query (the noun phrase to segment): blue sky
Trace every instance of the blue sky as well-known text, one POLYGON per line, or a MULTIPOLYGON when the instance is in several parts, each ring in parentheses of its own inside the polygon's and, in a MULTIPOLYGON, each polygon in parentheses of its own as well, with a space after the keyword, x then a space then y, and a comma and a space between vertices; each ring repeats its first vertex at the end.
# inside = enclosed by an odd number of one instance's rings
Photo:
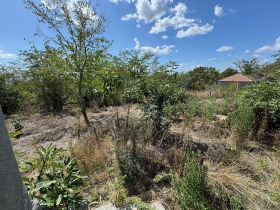
MULTIPOLYGON (((126 49, 134 49, 144 51, 151 51, 160 56, 160 62, 176 61, 180 66, 180 71, 187 71, 199 65, 215 67, 221 71, 233 65, 232 63, 241 59, 250 59, 255 56, 262 62, 273 61, 272 55, 280 51, 280 0, 183 0, 179 1, 175 0, 99 0, 99 6, 97 10, 106 16, 109 22, 105 35, 107 39, 112 40, 113 44, 109 51, 113 56, 126 49)), ((30 48, 29 40, 37 45, 42 45, 42 40, 33 36, 38 24, 36 17, 26 8, 22 0, 1 0, 0 5, 0 63, 5 64, 11 61, 15 61, 19 51, 30 48)))

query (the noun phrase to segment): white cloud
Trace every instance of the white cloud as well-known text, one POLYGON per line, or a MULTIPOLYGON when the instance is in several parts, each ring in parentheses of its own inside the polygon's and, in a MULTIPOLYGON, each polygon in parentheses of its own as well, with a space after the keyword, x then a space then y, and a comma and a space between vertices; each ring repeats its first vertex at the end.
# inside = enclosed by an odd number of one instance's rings
POLYGON ((247 49, 247 50, 244 51, 244 53, 250 53, 251 51, 247 49))
POLYGON ((254 52, 258 53, 262 53, 267 52, 274 51, 274 47, 272 46, 264 46, 260 48, 259 48, 254 52))
POLYGON ((41 0, 41 2, 44 6, 45 7, 51 10, 52 10, 57 8, 57 5, 53 2, 49 0, 41 0))
POLYGON ((214 9, 214 12, 215 16, 220 17, 224 15, 225 15, 224 11, 222 7, 218 5, 216 5, 214 9))
POLYGON ((17 55, 12 53, 5 52, 4 50, 0 50, 0 58, 13 59, 17 57, 17 55))
POLYGON ((262 56, 258 54, 255 54, 251 57, 258 59, 262 57, 262 56))
MULTIPOLYGON (((86 23, 88 27, 92 27, 95 26, 96 22, 97 19, 98 21, 98 16, 97 16, 95 11, 92 9, 87 0, 66 0, 62 1, 46 0, 41 0, 41 2, 45 8, 49 9, 50 10, 58 10, 56 11, 61 13, 58 15, 63 15, 63 10, 61 9, 64 4, 69 12, 71 18, 75 25, 80 25, 80 21, 77 15, 77 11, 83 13, 81 14, 87 17, 88 17, 87 23, 86 23), (80 7, 78 7, 80 9, 77 9, 77 4, 78 5, 83 5, 80 7)), ((57 17, 56 20, 59 20, 60 18, 61 17, 57 17)))
POLYGON ((191 26, 192 24, 196 22, 196 20, 188 18, 187 18, 183 15, 185 14, 187 10, 187 6, 186 5, 182 3, 178 3, 175 7, 171 9, 171 13, 172 12, 176 14, 172 17, 168 16, 162 19, 158 19, 155 24, 148 33, 155 34, 166 31, 168 27, 173 27, 174 29, 178 29, 191 26))
POLYGON ((214 29, 214 26, 209 24, 207 24, 200 26, 196 24, 194 24, 186 30, 182 30, 178 31, 177 35, 175 36, 178 38, 188 37, 196 35, 206 34, 210 32, 214 29))
MULTIPOLYGON (((131 1, 128 2, 135 2, 136 13, 132 14, 128 14, 122 17, 122 20, 125 21, 135 18, 137 23, 137 27, 140 27, 139 21, 144 21, 145 25, 154 21, 156 22, 152 27, 149 32, 151 34, 156 34, 167 31, 168 28, 172 28, 175 30, 181 30, 177 32, 177 38, 181 38, 201 34, 206 34, 213 30, 214 26, 209 24, 201 25, 201 21, 198 19, 188 18, 184 15, 187 13, 187 8, 186 4, 179 2, 174 7, 170 8, 169 7, 173 0, 139 0, 131 1)), ((110 0, 116 3, 120 1, 117 0, 110 0)))
POLYGON ((166 14, 168 8, 167 7, 168 4, 173 2, 173 0, 137 0, 136 4, 135 4, 137 12, 138 18, 139 20, 143 20, 146 22, 144 23, 149 23, 160 18, 161 17, 165 14, 166 14))
POLYGON ((217 58, 209 58, 208 61, 212 61, 217 60, 217 58))
POLYGON ((278 37, 273 45, 270 46, 268 45, 262 47, 257 49, 257 50, 254 51, 257 53, 262 53, 274 51, 280 50, 280 37, 278 37))
POLYGON ((161 38, 164 39, 168 39, 168 35, 162 35, 161 38))
POLYGON ((132 3, 136 1, 134 0, 110 0, 110 2, 117 4, 119 3, 117 2, 123 2, 132 3))
POLYGON ((159 55, 160 54, 167 54, 171 52, 172 52, 172 48, 175 48, 175 45, 166 45, 153 47, 147 46, 140 46, 140 43, 137 38, 134 38, 135 44, 135 45, 134 49, 139 50, 143 52, 151 52, 151 53, 159 55))
POLYGON ((137 18, 137 14, 127 14, 121 18, 121 20, 126 21, 128 20, 137 18))
POLYGON ((224 52, 233 50, 234 48, 230 46, 223 46, 215 50, 218 52, 224 52))

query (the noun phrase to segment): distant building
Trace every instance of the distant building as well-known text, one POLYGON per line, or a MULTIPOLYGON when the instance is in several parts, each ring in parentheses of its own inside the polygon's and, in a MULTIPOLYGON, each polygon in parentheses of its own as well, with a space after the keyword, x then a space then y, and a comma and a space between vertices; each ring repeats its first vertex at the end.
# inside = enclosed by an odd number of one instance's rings
POLYGON ((217 82, 222 85, 227 85, 231 84, 236 83, 240 86, 250 85, 251 84, 255 82, 255 78, 254 80, 252 77, 239 73, 234 75, 233 75, 222 79, 217 82))

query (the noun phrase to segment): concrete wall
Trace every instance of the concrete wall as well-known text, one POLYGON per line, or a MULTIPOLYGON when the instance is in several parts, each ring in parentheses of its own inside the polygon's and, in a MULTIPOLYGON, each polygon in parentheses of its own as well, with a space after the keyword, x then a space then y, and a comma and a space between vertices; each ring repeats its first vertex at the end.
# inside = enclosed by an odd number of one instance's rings
POLYGON ((23 185, 21 177, 11 144, 5 124, 1 106, 0 107, 0 210, 27 210, 31 209, 30 201, 26 193, 25 186, 23 185), (25 189, 25 196, 24 194, 25 189))

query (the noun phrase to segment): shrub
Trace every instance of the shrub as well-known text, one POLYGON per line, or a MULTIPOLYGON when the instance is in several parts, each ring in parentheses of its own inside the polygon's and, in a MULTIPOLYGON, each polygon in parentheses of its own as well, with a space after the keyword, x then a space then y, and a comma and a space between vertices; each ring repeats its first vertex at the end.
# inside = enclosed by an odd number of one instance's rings
POLYGON ((77 209, 82 198, 78 190, 82 186, 83 182, 82 181, 85 177, 81 175, 79 170, 76 165, 75 159, 68 157, 63 156, 64 149, 57 149, 56 146, 52 144, 45 148, 43 147, 37 148, 36 152, 38 156, 27 163, 30 167, 30 169, 34 170, 38 175, 34 178, 26 178, 24 179, 29 190, 29 195, 39 199, 42 206, 50 207, 48 208, 52 209, 77 209))
POLYGON ((164 133, 168 130, 170 126, 170 122, 168 121, 171 116, 172 112, 170 112, 170 106, 174 106, 179 103, 183 103, 186 98, 185 92, 178 83, 178 79, 176 74, 169 70, 164 68, 154 72, 154 73, 151 77, 149 82, 146 86, 147 92, 146 96, 142 102, 144 113, 145 118, 152 123, 152 131, 154 143, 155 143, 162 138, 164 133))
POLYGON ((185 169, 181 178, 176 174, 173 179, 173 186, 175 193, 175 198, 177 203, 182 210, 196 209, 203 210, 210 209, 205 195, 205 191, 207 187, 207 168, 200 163, 201 158, 201 154, 195 154, 192 150, 188 150, 186 155, 187 155, 185 166, 185 169))
POLYGON ((17 91, 14 85, 14 75, 10 73, 7 73, 4 69, 0 69, 0 101, 2 109, 4 114, 14 112, 18 110, 20 106, 21 98, 19 91, 17 91))
POLYGON ((33 87, 33 92, 35 92, 37 96, 38 102, 45 108, 49 111, 56 112, 61 112, 68 99, 72 96, 73 97, 75 90, 72 88, 75 81, 68 71, 69 71, 69 67, 64 59, 62 51, 54 48, 50 46, 48 42, 46 42, 43 50, 39 50, 33 47, 29 51, 25 51, 21 54, 25 57, 25 61, 28 69, 23 75, 28 78, 28 80, 32 81, 33 87))
POLYGON ((203 105, 203 114, 206 119, 211 121, 215 119, 215 116, 213 115, 217 114, 218 110, 217 109, 217 105, 214 99, 212 99, 208 102, 207 100, 203 105))
POLYGON ((280 81, 270 83, 264 82, 257 83, 246 88, 244 92, 242 93, 241 98, 242 102, 247 104, 253 111, 253 120, 252 118, 253 123, 252 138, 262 141, 266 140, 267 141, 273 139, 273 135, 280 127, 280 81))
POLYGON ((131 123, 130 122, 129 126, 126 131, 127 136, 127 141, 130 141, 131 141, 131 147, 122 144, 126 141, 126 140, 120 139, 122 138, 117 139, 116 150, 116 155, 118 163, 118 164, 121 174, 124 178, 124 180, 126 184, 130 184, 134 182, 140 177, 141 171, 140 162, 140 158, 137 149, 136 140, 137 142, 137 128, 135 124, 131 123))
POLYGON ((244 103, 239 103, 238 106, 229 116, 231 131, 232 131, 235 143, 235 146, 238 148, 245 146, 247 140, 252 127, 252 119, 253 121, 252 109, 248 104, 244 103))

